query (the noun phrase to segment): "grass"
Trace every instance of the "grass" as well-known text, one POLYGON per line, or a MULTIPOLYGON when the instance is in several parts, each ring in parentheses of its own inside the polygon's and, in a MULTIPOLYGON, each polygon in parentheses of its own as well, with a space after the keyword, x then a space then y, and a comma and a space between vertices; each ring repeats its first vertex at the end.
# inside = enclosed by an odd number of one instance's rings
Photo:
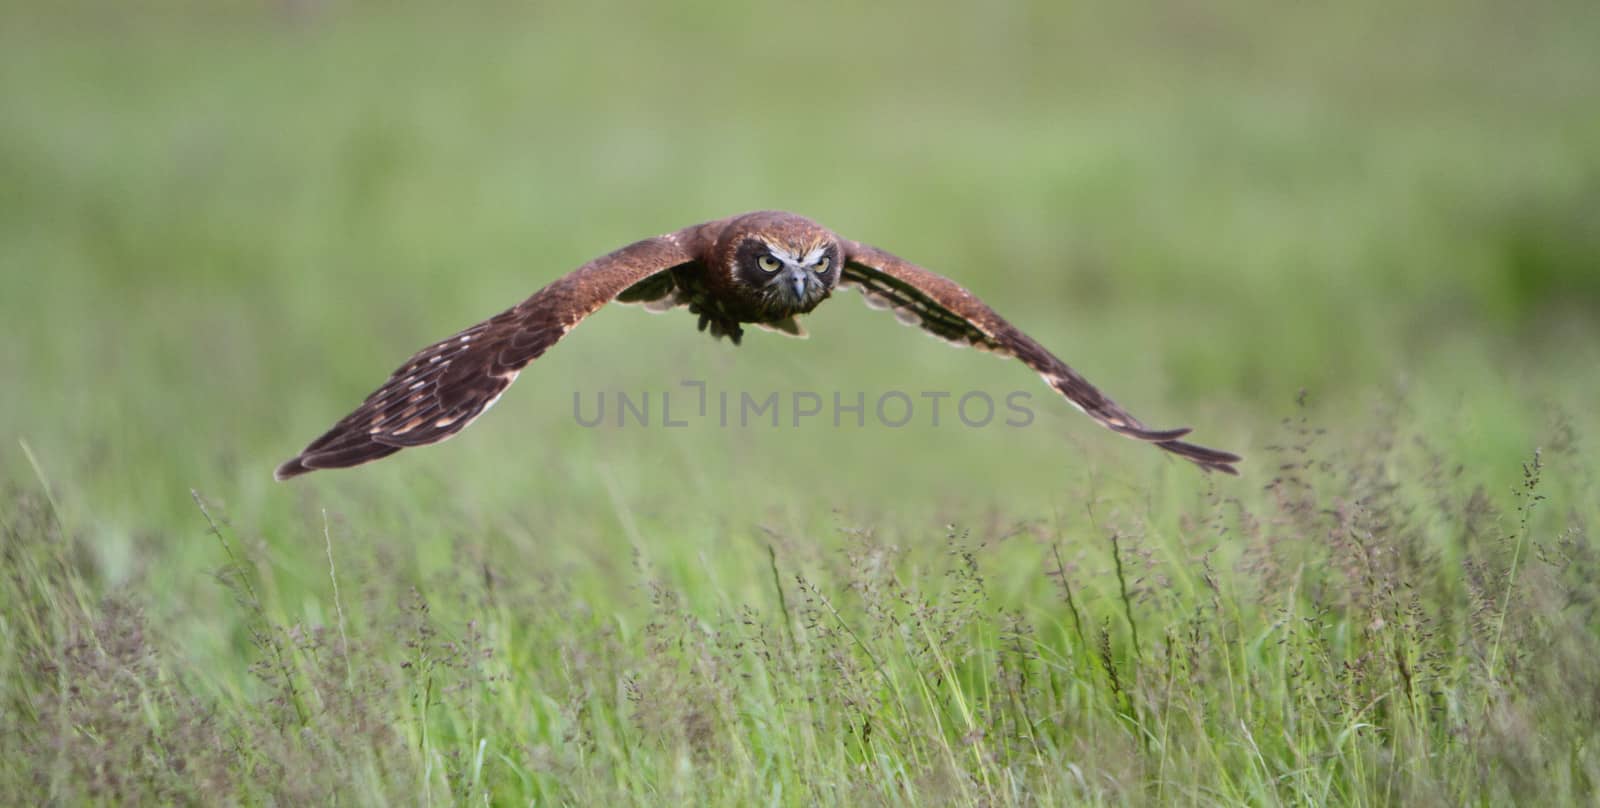
POLYGON ((1587 4, 1274 7, 943 6, 645 9, 475 6, 448 16, 421 7, 168 3, 137 11, 86 3, 0 10, 0 791, 26 803, 452 804, 1589 804, 1600 776, 1596 474, 1600 159, 1600 20, 1587 4), (451 443, 281 486, 270 469, 351 406, 409 351, 501 308, 587 258, 643 235, 758 206, 794 209, 960 279, 1154 425, 1192 424, 1200 441, 1246 454, 1243 479, 1212 478, 1086 424, 1019 367, 938 345, 845 298, 813 316, 806 343, 756 334, 737 350, 707 342, 687 318, 605 310, 532 368, 495 412, 451 443), (874 425, 580 427, 572 396, 679 392, 682 379, 750 393, 1032 392, 1028 428, 874 425))

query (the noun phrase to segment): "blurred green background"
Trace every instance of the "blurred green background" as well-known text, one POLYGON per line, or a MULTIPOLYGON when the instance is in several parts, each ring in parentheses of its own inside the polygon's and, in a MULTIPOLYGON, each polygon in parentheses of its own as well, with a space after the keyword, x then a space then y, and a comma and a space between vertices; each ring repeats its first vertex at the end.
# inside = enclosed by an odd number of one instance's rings
MULTIPOLYGON (((1246 3, 1103 6, 1058 3, 690 6, 467 4, 451 9, 306 2, 7 7, 0 51, 0 166, 7 431, 28 437, 47 455, 97 444, 93 467, 158 489, 169 471, 199 480, 223 470, 244 486, 366 392, 414 348, 506 306, 591 256, 645 235, 755 207, 789 208, 958 278, 1154 423, 1191 423, 1215 443, 1246 447, 1299 390, 1356 407, 1369 392, 1408 383, 1445 398, 1487 388, 1527 391, 1533 367, 1573 378, 1596 364, 1593 324, 1600 309, 1600 60, 1593 4, 1420 3, 1288 8, 1246 3)), ((485 431, 449 448, 395 459, 410 472, 506 466, 593 438, 560 423, 573 387, 658 388, 686 375, 741 385, 855 389, 1032 385, 1026 372, 942 350, 845 299, 818 314, 809 344, 759 338, 741 352, 710 344, 683 320, 606 310, 529 375, 485 431)), ((1048 442, 956 433, 943 436, 964 459, 1048 442)), ((1065 417, 1059 428, 1132 464, 1148 459, 1065 417)), ((756 435, 757 452, 784 455, 817 436, 756 435)), ((659 451, 665 435, 628 435, 659 451)))
MULTIPOLYGON (((1076 507, 1051 496, 1096 473, 1142 485, 1155 473, 1184 490, 1208 484, 1189 468, 1102 432, 1046 393, 1026 369, 939 345, 844 296, 815 314, 806 343, 758 333, 738 350, 694 332, 692 318, 606 309, 529 371, 497 410, 457 440, 360 470, 275 485, 269 471, 350 408, 414 349, 501 309, 591 257, 643 236, 753 208, 790 209, 959 279, 1153 425, 1192 425, 1201 441, 1257 457, 1303 389, 1324 427, 1359 436, 1382 401, 1400 397, 1419 427, 1454 436, 1452 451, 1511 480, 1557 404, 1589 417, 1600 360, 1600 14, 1591 3, 1425 3, 1282 7, 1271 4, 768 4, 406 5, 302 2, 8 5, 0 32, 0 366, 6 475, 32 480, 17 439, 30 443, 47 473, 93 506, 114 577, 133 563, 184 557, 185 540, 138 538, 193 522, 193 486, 272 528, 298 507, 365 496, 368 508, 406 508, 422 485, 475 513, 584 526, 619 502, 710 516, 731 501, 797 517, 841 506, 914 512, 1019 504, 1029 513, 1076 507), (672 390, 685 377, 728 391, 1032 391, 1039 417, 1030 429, 834 429, 824 418, 797 429, 584 430, 572 422, 573 392, 672 390)), ((1273 473, 1259 461, 1238 484, 1255 487, 1273 473)), ((292 555, 300 540, 266 529, 292 555)))
MULTIPOLYGON (((729 510, 804 521, 833 508, 920 513, 1018 506, 1031 515, 1078 508, 1062 491, 1093 476, 1198 491, 1211 481, 1053 405, 1026 369, 938 344, 843 295, 811 318, 809 342, 757 334, 738 350, 694 332, 692 318, 608 308, 530 370, 497 410, 457 440, 356 471, 273 484, 269 471, 355 404, 414 349, 503 308, 591 257, 646 235, 752 208, 790 209, 959 279, 1154 425, 1192 425, 1201 441, 1258 458, 1303 389, 1321 425, 1354 438, 1394 399, 1416 426, 1446 436, 1457 458, 1510 480, 1561 406, 1592 424, 1600 341, 1600 15, 1592 3, 1388 3, 1286 8, 1268 4, 804 4, 381 5, 309 3, 9 4, 0 31, 0 368, 6 476, 35 480, 17 441, 29 442, 46 474, 92 512, 108 574, 119 580, 139 564, 205 565, 171 529, 195 526, 190 487, 225 503, 289 556, 306 550, 286 525, 321 506, 402 513, 448 501, 480 518, 596 532, 619 504, 714 522, 729 510), (799 429, 579 429, 570 416, 573 392, 671 390, 685 377, 730 391, 1030 390, 1039 417, 1030 429, 834 429, 822 418, 799 429)), ((1274 472, 1258 461, 1233 486, 1256 487, 1274 472)))
POLYGON ((1257 490, 1274 476, 1281 418, 1304 414, 1339 446, 1359 443, 1381 422, 1432 435, 1451 460, 1502 489, 1518 479, 1520 462, 1568 425, 1600 433, 1600 6, 1592 2, 1118 3, 545 3, 381 4, 304 2, 7 3, 0 16, 0 478, 14 489, 49 485, 69 524, 91 537, 95 580, 134 587, 167 637, 214 664, 233 665, 238 639, 214 618, 229 598, 209 577, 220 561, 189 496, 197 488, 279 572, 284 614, 321 614, 323 510, 335 515, 334 539, 382 554, 381 569, 419 580, 476 541, 505 569, 562 570, 602 597, 630 549, 686 569, 726 551, 764 565, 759 527, 820 535, 861 522, 909 537, 946 522, 1083 518, 1082 487, 1108 487, 1153 502, 1257 490), (793 210, 959 280, 1155 427, 1193 425, 1197 441, 1245 454, 1242 480, 1215 480, 1093 426, 1020 367, 931 341, 845 294, 810 318, 808 342, 754 332, 738 350, 696 333, 690 316, 607 308, 527 371, 498 408, 457 439, 363 468, 275 484, 270 471, 357 403, 413 350, 506 307, 589 258, 645 236, 756 207, 793 210), (1038 417, 1030 429, 837 429, 819 418, 800 428, 581 429, 571 419, 573 392, 674 390, 682 378, 733 391, 1030 390, 1038 417))

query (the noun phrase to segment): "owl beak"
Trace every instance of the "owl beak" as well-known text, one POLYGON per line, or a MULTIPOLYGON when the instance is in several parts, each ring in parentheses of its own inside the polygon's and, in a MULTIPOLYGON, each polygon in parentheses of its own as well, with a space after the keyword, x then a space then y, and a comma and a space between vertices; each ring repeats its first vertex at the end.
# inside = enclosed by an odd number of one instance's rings
POLYGON ((806 288, 808 284, 808 278, 804 270, 791 268, 786 279, 797 301, 804 300, 806 288))

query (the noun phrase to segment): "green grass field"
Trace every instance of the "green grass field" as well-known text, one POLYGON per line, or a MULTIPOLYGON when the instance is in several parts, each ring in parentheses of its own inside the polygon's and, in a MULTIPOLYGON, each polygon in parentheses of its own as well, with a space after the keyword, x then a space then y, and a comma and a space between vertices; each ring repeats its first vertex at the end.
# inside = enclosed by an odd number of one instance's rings
POLYGON ((341 2, 7 5, 0 23, 0 793, 19 804, 1081 805, 1594 805, 1600 766, 1600 213, 1600 9, 1587 2, 1164 5, 824 3, 558 7, 484 2, 450 12, 341 2), (591 257, 647 235, 764 206, 794 210, 960 280, 1154 426, 1194 426, 1197 441, 1245 454, 1242 478, 1213 477, 1093 426, 1018 365, 942 346, 844 294, 811 317, 804 343, 757 331, 738 349, 696 334, 691 316, 607 308, 529 369, 496 409, 457 439, 361 468, 275 483, 270 471, 353 406, 413 350, 500 310, 591 257), (1036 418, 1027 428, 875 424, 579 426, 572 399, 684 391, 682 380, 754 395, 1029 391, 1036 418))

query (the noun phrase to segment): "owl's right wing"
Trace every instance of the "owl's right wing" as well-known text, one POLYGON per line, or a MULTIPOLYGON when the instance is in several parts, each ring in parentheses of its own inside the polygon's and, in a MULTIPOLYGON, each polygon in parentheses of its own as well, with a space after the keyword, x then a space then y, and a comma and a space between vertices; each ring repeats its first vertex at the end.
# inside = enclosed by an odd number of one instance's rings
MULTIPOLYGON (((314 470, 355 466, 379 459, 405 448, 438 442, 453 436, 490 408, 522 370, 603 305, 644 281, 696 264, 700 225, 642 241, 593 260, 545 287, 515 307, 419 351, 391 374, 389 380, 366 398, 361 405, 275 471, 275 478, 282 481, 314 470)), ((650 288, 647 283, 630 293, 633 297, 650 288)))

